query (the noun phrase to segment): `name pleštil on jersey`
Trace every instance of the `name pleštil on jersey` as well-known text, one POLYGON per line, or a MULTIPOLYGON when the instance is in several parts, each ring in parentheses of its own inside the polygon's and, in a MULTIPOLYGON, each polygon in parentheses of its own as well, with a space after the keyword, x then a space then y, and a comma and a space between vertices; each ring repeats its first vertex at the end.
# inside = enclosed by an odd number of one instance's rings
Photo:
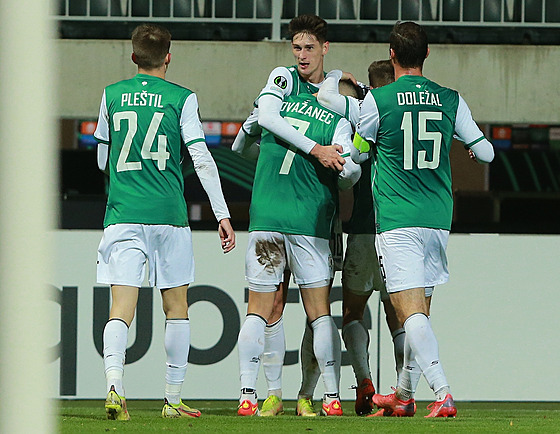
POLYGON ((145 107, 143 106, 158 108, 163 109, 164 107, 162 104, 162 94, 150 93, 146 91, 140 91, 142 92, 126 93, 122 93, 121 98, 121 107, 145 107))

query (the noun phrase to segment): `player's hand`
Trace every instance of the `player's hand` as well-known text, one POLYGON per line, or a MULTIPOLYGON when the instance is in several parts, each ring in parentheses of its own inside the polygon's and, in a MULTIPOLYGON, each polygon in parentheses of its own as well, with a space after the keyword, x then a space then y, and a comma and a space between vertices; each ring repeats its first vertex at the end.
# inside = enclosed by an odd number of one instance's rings
POLYGON ((468 150, 469 156, 469 158, 476 162, 478 162, 478 161, 474 153, 471 149, 468 150))
POLYGON ((235 241, 235 234, 229 219, 225 217, 225 219, 220 220, 218 229, 219 235, 221 242, 221 246, 224 253, 227 253, 234 249, 236 244, 235 241))
POLYGON ((350 80, 354 85, 358 85, 358 83, 355 77, 351 73, 342 71, 342 75, 341 80, 350 80))
POLYGON ((345 160, 340 154, 343 150, 341 145, 336 145, 322 146, 317 143, 311 151, 310 155, 314 156, 323 166, 339 172, 342 171, 345 160))

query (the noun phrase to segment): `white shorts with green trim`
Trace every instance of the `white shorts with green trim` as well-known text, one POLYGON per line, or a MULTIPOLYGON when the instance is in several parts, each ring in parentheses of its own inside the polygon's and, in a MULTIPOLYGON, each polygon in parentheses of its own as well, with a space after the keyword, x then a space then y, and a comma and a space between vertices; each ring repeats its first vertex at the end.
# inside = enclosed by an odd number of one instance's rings
POLYGON ((106 227, 98 249, 97 272, 97 283, 140 287, 144 280, 147 265, 149 272, 149 284, 160 289, 167 289, 189 284, 194 281, 194 258, 192 244, 192 235, 189 227, 177 227, 168 225, 117 224, 106 227))
POLYGON ((282 234, 278 232, 262 231, 250 231, 246 257, 246 264, 245 268, 246 278, 250 285, 273 287, 283 281, 283 276, 286 266, 291 270, 295 284, 308 286, 316 283, 323 287, 325 282, 329 282, 333 275, 332 259, 329 244, 329 240, 321 238, 303 235, 282 234))
POLYGON ((400 228, 384 232, 376 236, 376 246, 379 259, 379 263, 386 280, 387 291, 391 293, 414 288, 424 288, 436 286, 447 282, 449 275, 447 264, 446 250, 449 234, 448 230, 417 227, 400 228))

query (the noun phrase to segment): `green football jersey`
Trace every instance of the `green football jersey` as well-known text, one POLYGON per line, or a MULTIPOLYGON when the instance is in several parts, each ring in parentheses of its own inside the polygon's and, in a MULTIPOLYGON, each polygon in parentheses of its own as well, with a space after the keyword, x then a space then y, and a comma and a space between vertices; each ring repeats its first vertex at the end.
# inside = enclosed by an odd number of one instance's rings
MULTIPOLYGON (((250 222, 249 231, 272 231, 290 234, 306 235, 330 239, 331 227, 338 201, 337 174, 317 163, 314 157, 305 154, 277 138, 268 131, 263 130, 252 195, 250 210, 250 222)), ((332 141, 341 116, 319 105, 315 97, 308 93, 286 96, 282 105, 281 114, 287 121, 305 135, 321 145, 330 145, 332 141)))
POLYGON ((301 79, 301 77, 298 72, 297 67, 298 66, 294 66, 287 68, 291 75, 293 81, 291 95, 298 95, 304 93, 314 94, 318 92, 319 87, 311 83, 305 81, 301 79))
MULTIPOLYGON (((181 113, 187 99, 192 93, 190 90, 151 75, 137 74, 134 78, 112 84, 105 89, 106 118, 109 140, 96 136, 99 141, 110 144, 109 165, 109 191, 104 226, 119 223, 164 224, 179 226, 188 226, 187 209, 183 194, 184 184, 181 168, 181 151, 184 144, 181 133, 181 113)), ((205 140, 201 131, 201 138, 192 141, 205 140)))
POLYGON ((377 232, 382 232, 397 228, 408 227, 423 227, 449 230, 451 226, 453 205, 451 171, 449 154, 453 138, 459 98, 457 91, 441 86, 424 77, 407 75, 400 77, 395 83, 371 90, 379 115, 379 126, 376 143, 377 151, 377 162, 374 166, 373 195, 375 205, 377 232))

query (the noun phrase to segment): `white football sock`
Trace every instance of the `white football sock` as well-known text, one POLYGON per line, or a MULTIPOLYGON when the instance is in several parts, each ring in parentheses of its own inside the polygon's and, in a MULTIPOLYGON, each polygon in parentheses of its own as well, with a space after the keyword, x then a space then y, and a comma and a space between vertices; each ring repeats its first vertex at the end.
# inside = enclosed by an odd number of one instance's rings
POLYGON ((404 364, 405 344, 405 340, 406 334, 404 328, 399 328, 391 333, 393 344, 395 363, 395 367, 397 374, 397 385, 398 383, 400 374, 402 370, 404 364))
POLYGON ((398 377, 398 386, 396 394, 398 398, 404 401, 414 398, 414 395, 420 378, 422 374, 422 372, 415 358, 414 352, 410 346, 406 337, 406 332, 401 335, 405 337, 404 348, 404 364, 400 374, 398 377))
POLYGON ((299 393, 298 394, 298 399, 304 398, 307 399, 313 399, 314 391, 321 373, 313 349, 313 330, 307 322, 302 340, 300 352, 301 360, 302 381, 299 393))
POLYGON ((265 333, 264 350, 262 360, 263 370, 266 378, 268 389, 268 395, 275 395, 282 398, 282 371, 285 353, 285 337, 283 325, 283 320, 282 316, 279 320, 272 324, 266 326, 265 333))
POLYGON ((166 323, 164 340, 164 344, 167 357, 166 364, 166 378, 165 397, 169 403, 177 405, 180 404, 181 396, 181 389, 186 374, 188 362, 188 357, 190 346, 190 324, 188 319, 167 319, 166 323))
POLYGON ((314 353, 321 371, 325 388, 325 394, 331 395, 338 394, 339 390, 340 366, 339 360, 340 356, 336 356, 337 346, 340 351, 340 338, 337 332, 335 337, 334 330, 336 328, 331 315, 325 315, 314 320, 311 324, 313 331, 313 345, 314 353))
POLYGON ((110 390, 111 386, 115 386, 116 393, 121 396, 125 395, 122 381, 124 373, 125 355, 127 346, 128 334, 128 326, 122 319, 114 318, 108 321, 105 326, 103 336, 103 340, 104 346, 103 353, 107 390, 107 394, 110 390))
POLYGON ((333 349, 334 357, 337 369, 335 370, 336 376, 336 381, 337 387, 339 390, 340 380, 340 375, 342 363, 342 354, 341 350, 342 344, 339 331, 331 315, 331 324, 333 336, 333 349))
POLYGON ((365 378, 371 379, 371 374, 369 364, 369 356, 368 352, 369 344, 369 334, 362 321, 355 320, 343 325, 342 331, 342 335, 347 352, 349 353, 351 362, 357 382, 358 387, 365 378))
POLYGON ((257 381, 259 368, 262 354, 264 350, 264 337, 266 324, 266 320, 257 315, 248 314, 240 331, 238 338, 238 347, 241 385, 241 389, 250 389, 255 390, 257 381))
POLYGON ((439 360, 438 343, 429 320, 424 314, 417 313, 412 315, 405 321, 404 326, 406 333, 406 342, 411 348, 415 355, 415 358, 431 389, 435 392, 449 385, 448 384, 442 366, 439 360))

